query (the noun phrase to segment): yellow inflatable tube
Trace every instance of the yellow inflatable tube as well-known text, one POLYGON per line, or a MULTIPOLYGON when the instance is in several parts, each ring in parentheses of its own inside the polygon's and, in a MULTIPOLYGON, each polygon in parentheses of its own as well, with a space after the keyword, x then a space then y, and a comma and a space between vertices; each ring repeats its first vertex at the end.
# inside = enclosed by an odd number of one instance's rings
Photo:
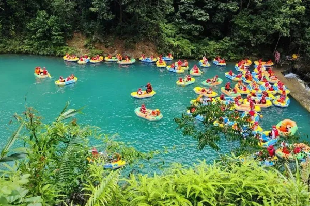
POLYGON ((219 95, 215 92, 213 90, 212 93, 207 93, 207 90, 206 88, 199 87, 195 87, 194 90, 195 93, 198 94, 208 97, 215 97, 219 95), (203 89, 206 90, 206 91, 202 91, 203 89))
POLYGON ((131 95, 132 97, 140 99, 147 98, 154 96, 156 93, 153 89, 153 91, 149 93, 146 93, 146 91, 143 91, 141 95, 137 94, 137 92, 132 92, 131 95))

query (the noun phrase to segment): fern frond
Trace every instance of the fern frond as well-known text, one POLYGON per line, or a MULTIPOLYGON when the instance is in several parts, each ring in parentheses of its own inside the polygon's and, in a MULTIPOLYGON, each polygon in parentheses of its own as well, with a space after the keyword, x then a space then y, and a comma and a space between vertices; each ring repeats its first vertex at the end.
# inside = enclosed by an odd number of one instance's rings
POLYGON ((90 184, 86 186, 84 190, 90 191, 91 193, 89 198, 86 204, 86 206, 91 206, 98 205, 103 206, 108 205, 111 200, 113 199, 114 193, 117 187, 117 183, 119 178, 119 172, 113 171, 111 171, 111 173, 101 181, 99 185, 95 187, 94 187, 91 182, 90 184))

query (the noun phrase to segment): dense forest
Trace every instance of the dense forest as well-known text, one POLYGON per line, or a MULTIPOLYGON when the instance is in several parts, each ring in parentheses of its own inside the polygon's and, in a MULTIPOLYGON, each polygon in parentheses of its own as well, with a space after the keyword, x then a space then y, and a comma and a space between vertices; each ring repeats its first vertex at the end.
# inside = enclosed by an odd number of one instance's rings
POLYGON ((310 55, 310 21, 308 17, 310 12, 310 2, 298 0, 191 0, 142 0, 138 1, 132 0, 28 0, 21 1, 14 0, 0 0, 0 53, 25 53, 47 55, 62 55, 67 52, 75 52, 65 43, 77 32, 81 33, 87 37, 86 48, 91 49, 96 49, 95 45, 99 43, 107 47, 113 45, 113 39, 119 39, 123 40, 125 48, 135 49, 136 42, 150 42, 154 44, 158 53, 172 52, 176 57, 196 58, 204 54, 209 56, 220 55, 225 58, 233 60, 248 56, 264 57, 269 58, 273 56, 273 51, 278 50, 283 56, 295 53, 305 55, 310 55))

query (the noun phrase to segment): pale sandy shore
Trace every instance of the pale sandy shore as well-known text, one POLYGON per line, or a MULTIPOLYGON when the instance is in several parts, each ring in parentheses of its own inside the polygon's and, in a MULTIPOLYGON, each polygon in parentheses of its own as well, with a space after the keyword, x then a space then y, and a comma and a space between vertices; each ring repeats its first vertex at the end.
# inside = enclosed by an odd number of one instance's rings
POLYGON ((286 78, 281 72, 285 70, 282 68, 275 68, 273 69, 277 77, 288 87, 290 91, 290 95, 295 99, 305 108, 310 112, 310 92, 306 90, 305 86, 296 78, 286 78))

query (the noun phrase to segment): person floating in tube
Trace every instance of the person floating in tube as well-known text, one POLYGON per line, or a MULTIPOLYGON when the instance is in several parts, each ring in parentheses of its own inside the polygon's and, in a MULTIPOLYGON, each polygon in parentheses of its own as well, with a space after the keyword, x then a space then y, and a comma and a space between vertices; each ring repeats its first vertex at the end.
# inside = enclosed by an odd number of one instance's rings
POLYGON ((150 83, 147 83, 146 88, 146 93, 151 93, 152 91, 152 87, 150 83))

